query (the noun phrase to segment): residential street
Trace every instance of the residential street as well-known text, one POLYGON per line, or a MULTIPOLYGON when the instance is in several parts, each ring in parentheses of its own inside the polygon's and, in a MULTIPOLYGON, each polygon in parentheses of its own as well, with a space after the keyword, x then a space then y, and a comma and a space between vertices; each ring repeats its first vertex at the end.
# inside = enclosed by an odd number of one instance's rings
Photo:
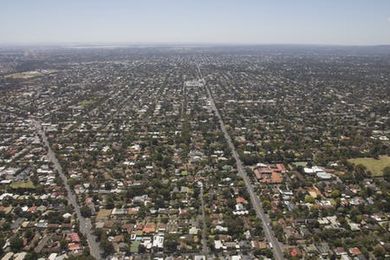
POLYGON ((55 169, 59 174, 59 175, 62 180, 64 185, 67 192, 67 197, 68 201, 73 207, 76 213, 77 217, 79 221, 80 229, 81 233, 87 238, 88 246, 89 244, 90 254, 96 259, 102 259, 100 247, 98 242, 96 242, 96 236, 92 234, 92 226, 91 222, 89 218, 85 218, 81 215, 80 208, 75 195, 68 184, 66 175, 65 175, 59 162, 57 158, 50 145, 45 132, 40 122, 35 120, 33 122, 37 132, 40 137, 42 138, 44 145, 48 150, 48 159, 53 165, 55 169))
MULTIPOLYGON (((267 239, 271 244, 275 259, 284 259, 282 250, 277 238, 276 238, 270 225, 270 221, 268 217, 265 213, 260 200, 256 194, 255 194, 253 186, 249 178, 246 173, 245 169, 237 152, 230 136, 226 129, 225 125, 221 116, 215 104, 214 99, 210 90, 206 83, 205 85, 211 106, 220 123, 220 127, 222 131, 234 158, 236 162, 236 166, 239 174, 243 179, 245 183, 248 192, 250 196, 251 202, 255 211, 257 215, 262 221, 263 227, 264 232, 267 239)), ((199 65, 197 67, 200 75, 200 79, 203 79, 199 65)))

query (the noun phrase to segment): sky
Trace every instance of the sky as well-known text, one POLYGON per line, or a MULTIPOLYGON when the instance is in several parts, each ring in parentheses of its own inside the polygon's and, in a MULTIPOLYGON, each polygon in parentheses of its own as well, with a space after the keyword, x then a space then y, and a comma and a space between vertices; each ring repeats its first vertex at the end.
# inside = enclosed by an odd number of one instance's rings
POLYGON ((375 45, 390 44, 390 0, 0 0, 0 44, 75 43, 213 43, 236 44, 302 44, 375 45))

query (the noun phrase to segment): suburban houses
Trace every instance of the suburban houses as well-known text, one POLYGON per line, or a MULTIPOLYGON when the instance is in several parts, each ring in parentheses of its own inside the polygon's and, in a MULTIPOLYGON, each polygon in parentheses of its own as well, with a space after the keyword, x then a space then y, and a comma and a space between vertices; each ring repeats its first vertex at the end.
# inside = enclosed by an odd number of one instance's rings
POLYGON ((319 47, 315 54, 307 50, 248 46, 247 48, 223 47, 172 48, 160 47, 100 49, 68 48, 37 49, 34 56, 24 55, 22 49, 0 50, 0 259, 259 259, 387 259, 390 254, 390 192, 389 65, 387 57, 358 54, 346 47, 337 54, 319 47))

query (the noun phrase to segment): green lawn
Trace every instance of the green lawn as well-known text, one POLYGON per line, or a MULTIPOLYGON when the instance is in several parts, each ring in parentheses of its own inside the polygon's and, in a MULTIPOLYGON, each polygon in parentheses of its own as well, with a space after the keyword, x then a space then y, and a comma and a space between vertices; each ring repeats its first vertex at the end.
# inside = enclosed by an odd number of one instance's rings
POLYGON ((88 107, 94 103, 95 103, 95 101, 91 99, 86 99, 88 100, 84 100, 79 103, 80 106, 84 108, 88 107))
POLYGON ((18 182, 14 182, 10 184, 10 187, 13 189, 34 189, 35 187, 35 185, 31 182, 33 181, 29 181, 23 182, 24 181, 20 181, 18 182))
POLYGON ((361 158, 349 159, 348 161, 356 165, 361 164, 365 166, 374 176, 382 176, 383 174, 383 169, 388 166, 390 166, 390 156, 380 156, 379 159, 367 158, 361 158))
POLYGON ((22 72, 10 74, 5 76, 5 78, 18 79, 24 79, 22 80, 30 79, 44 75, 40 72, 36 71, 29 71, 27 72, 22 72))

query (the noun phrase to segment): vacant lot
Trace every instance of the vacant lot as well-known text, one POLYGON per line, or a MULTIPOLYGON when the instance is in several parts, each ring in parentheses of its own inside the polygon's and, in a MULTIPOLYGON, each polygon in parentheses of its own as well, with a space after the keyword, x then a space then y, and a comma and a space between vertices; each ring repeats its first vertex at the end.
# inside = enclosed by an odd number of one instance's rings
POLYGON ((364 165, 374 176, 382 176, 383 172, 383 169, 388 166, 390 166, 390 156, 380 156, 380 158, 379 159, 367 158, 359 158, 351 159, 348 161, 356 165, 360 164, 364 165))

